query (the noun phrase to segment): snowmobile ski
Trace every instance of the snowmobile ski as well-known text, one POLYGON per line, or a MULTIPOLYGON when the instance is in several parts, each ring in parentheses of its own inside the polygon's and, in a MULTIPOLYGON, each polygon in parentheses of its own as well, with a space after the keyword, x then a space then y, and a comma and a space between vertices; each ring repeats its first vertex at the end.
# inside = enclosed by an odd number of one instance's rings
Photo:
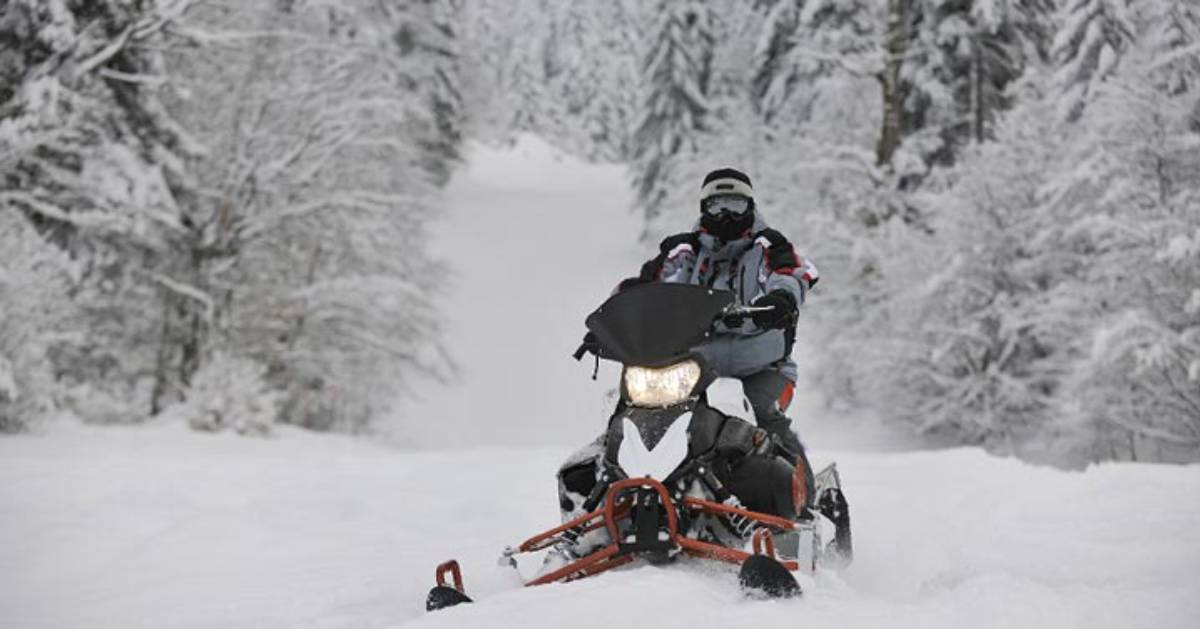
POLYGON ((439 565, 436 572, 437 585, 431 589, 427 597, 426 604, 427 611, 434 611, 461 604, 474 602, 466 595, 463 586, 461 571, 456 561, 452 560, 439 565), (448 585, 446 581, 447 574, 453 577, 453 585, 448 585))
POLYGON ((742 564, 739 574, 739 582, 749 595, 760 595, 772 598, 787 598, 798 596, 802 593, 798 582, 789 570, 777 560, 767 555, 756 554, 747 558, 742 564))

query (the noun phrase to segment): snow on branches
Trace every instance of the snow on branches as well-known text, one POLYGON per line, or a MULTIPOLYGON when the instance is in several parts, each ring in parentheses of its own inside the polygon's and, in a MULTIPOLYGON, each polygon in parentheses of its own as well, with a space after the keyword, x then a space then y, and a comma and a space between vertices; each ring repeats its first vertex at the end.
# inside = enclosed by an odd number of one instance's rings
MULTIPOLYGON (((370 2, 245 3, 222 0, 80 3, 59 0, 22 0, 10 4, 0 23, 0 177, 0 219, 15 223, 23 247, 53 246, 71 256, 74 273, 57 284, 60 301, 77 314, 78 337, 55 343, 50 373, 79 413, 90 419, 129 421, 180 403, 203 406, 221 371, 246 374, 245 402, 277 396, 277 402, 255 404, 257 425, 277 418, 319 428, 365 428, 412 372, 445 370, 432 304, 433 266, 424 246, 425 227, 437 193, 457 155, 462 122, 453 0, 382 5, 370 2), (311 417, 288 400, 336 390, 350 401, 311 417)), ((0 335, 5 374, 25 372, 9 338, 34 349, 54 335, 7 328, 0 335)), ((31 400, 57 389, 3 376, 5 400, 31 400)), ((47 265, 19 259, 5 268, 10 279, 48 272, 47 265)), ((229 418, 199 422, 210 427, 232 425, 229 418)), ((250 408, 233 399, 224 407, 250 408)))

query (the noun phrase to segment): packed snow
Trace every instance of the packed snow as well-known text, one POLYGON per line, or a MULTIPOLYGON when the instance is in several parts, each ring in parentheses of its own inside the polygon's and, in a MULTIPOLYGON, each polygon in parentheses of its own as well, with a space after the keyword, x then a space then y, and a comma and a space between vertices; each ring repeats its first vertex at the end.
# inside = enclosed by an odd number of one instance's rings
POLYGON ((611 627, 614 620, 638 627, 768 626, 852 627, 1192 627, 1200 614, 1200 468, 1110 463, 1076 474, 1035 467, 969 450, 894 453, 814 452, 817 461, 837 459, 852 501, 857 561, 841 575, 823 575, 800 600, 781 602, 743 600, 733 570, 695 565, 637 566, 572 584, 523 589, 495 562, 503 548, 557 522, 552 470, 567 448, 500 448, 412 453, 360 440, 285 430, 268 440, 197 434, 177 425, 130 428, 79 428, 61 424, 46 434, 0 440, 0 624, 8 628, 263 627, 611 627), (479 602, 426 615, 423 604, 436 564, 453 556, 463 562, 465 585, 479 602))
POLYGON ((967 450, 920 451, 890 447, 886 433, 849 420, 824 417, 810 398, 798 410, 815 465, 837 460, 851 503, 857 558, 845 572, 821 574, 796 601, 755 601, 742 597, 732 569, 689 561, 665 567, 634 566, 575 583, 525 589, 496 561, 500 551, 557 522, 553 472, 563 455, 600 429, 614 370, 608 366, 593 383, 590 365, 570 361, 583 317, 644 254, 631 240, 637 224, 627 213, 626 184, 619 168, 581 166, 528 137, 509 150, 477 148, 449 193, 451 210, 436 250, 457 269, 457 281, 444 299, 451 321, 449 343, 462 365, 454 383, 424 388, 426 403, 407 408, 407 440, 421 451, 375 440, 315 434, 284 427, 265 438, 201 434, 169 421, 134 427, 85 427, 66 419, 45 425, 37 434, 0 438, 0 624, 6 628, 375 627, 706 627, 753 626, 854 627, 1194 627, 1200 607, 1200 467, 1112 463, 1070 473, 967 450), (453 556, 462 562, 466 587, 478 602, 426 615, 423 606, 436 564, 453 556))
POLYGON ((448 348, 460 363, 454 388, 422 388, 425 404, 417 404, 406 413, 425 420, 404 422, 396 438, 423 446, 446 447, 449 436, 456 445, 580 444, 597 434, 612 403, 605 400, 617 372, 612 364, 602 364, 598 382, 592 382, 593 361, 574 362, 570 357, 583 338, 585 316, 607 297, 619 280, 636 273, 647 250, 635 242, 639 219, 629 212, 630 200, 624 169, 619 166, 586 166, 532 136, 520 136, 513 146, 497 149, 478 146, 447 195, 448 219, 436 228, 433 252, 452 266, 451 287, 443 300, 448 348))

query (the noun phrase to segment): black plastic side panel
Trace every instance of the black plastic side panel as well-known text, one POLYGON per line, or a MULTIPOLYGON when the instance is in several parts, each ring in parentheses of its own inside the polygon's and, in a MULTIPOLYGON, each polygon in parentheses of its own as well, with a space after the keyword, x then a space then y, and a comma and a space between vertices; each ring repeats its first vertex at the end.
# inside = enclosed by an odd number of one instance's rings
POLYGON ((710 452, 716 445, 724 425, 727 420, 726 416, 705 404, 701 403, 694 409, 689 431, 690 435, 689 446, 689 460, 710 452))

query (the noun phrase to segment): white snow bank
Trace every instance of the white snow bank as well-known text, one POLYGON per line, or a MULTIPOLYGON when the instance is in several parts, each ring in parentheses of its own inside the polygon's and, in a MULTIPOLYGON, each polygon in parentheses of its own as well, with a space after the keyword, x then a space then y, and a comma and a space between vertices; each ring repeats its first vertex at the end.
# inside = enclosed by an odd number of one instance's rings
MULTIPOLYGON (((802 600, 775 603, 742 600, 731 571, 686 565, 632 568, 573 584, 522 589, 494 562, 500 550, 556 522, 553 472, 563 449, 497 449, 412 455, 358 440, 285 430, 269 440, 197 434, 172 425, 100 429, 56 424, 45 435, 0 439, 0 612, 5 627, 382 627, 398 625, 472 627, 703 627, 724 626, 897 627, 1191 627, 1200 614, 1200 468, 1114 464, 1070 474, 963 450, 916 453, 837 455, 851 502, 858 559, 845 574, 820 578, 802 600), (422 605, 437 563, 452 556, 463 562, 467 587, 481 602, 427 616, 422 605)), ((830 452, 815 452, 817 464, 834 457, 830 452)))

